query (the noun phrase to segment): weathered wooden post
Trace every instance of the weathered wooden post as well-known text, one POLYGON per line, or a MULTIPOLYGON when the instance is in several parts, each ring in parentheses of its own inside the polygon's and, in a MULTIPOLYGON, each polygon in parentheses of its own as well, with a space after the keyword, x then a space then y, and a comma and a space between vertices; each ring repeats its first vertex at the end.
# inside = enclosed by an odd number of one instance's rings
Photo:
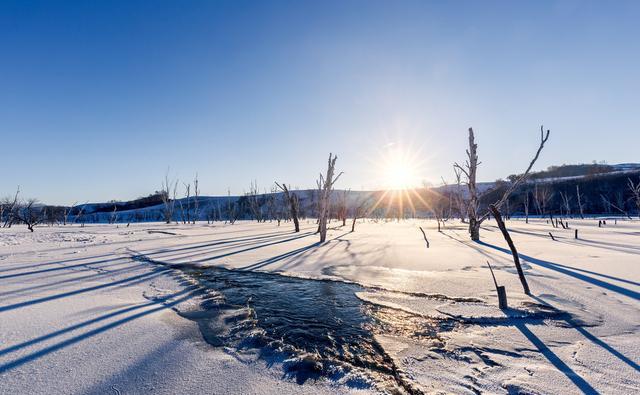
POLYGON ((499 306, 500 309, 503 310, 508 308, 506 290, 504 286, 498 286, 494 273, 491 266, 489 262, 487 260, 487 266, 488 264, 496 289, 498 298, 499 306))

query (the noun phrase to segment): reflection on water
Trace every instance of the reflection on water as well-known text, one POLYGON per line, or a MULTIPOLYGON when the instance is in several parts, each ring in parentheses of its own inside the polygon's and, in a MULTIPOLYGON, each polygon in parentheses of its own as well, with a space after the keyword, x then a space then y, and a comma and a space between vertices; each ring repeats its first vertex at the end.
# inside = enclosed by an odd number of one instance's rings
MULTIPOLYGON (((414 315, 393 309, 368 304, 357 298, 356 293, 366 290, 359 285, 339 282, 310 280, 263 273, 231 271, 219 268, 196 269, 189 267, 180 267, 183 271, 203 286, 213 291, 195 310, 179 312, 198 323, 206 341, 216 346, 233 347, 238 350, 259 349, 262 357, 269 359, 279 355, 283 357, 286 374, 301 382, 311 378, 344 376, 355 371, 362 373, 379 388, 392 391, 411 392, 409 387, 400 377, 393 363, 373 337, 376 333, 411 338, 435 337, 437 333, 435 323, 414 315)), ((366 386, 366 382, 350 382, 355 386, 366 386)))

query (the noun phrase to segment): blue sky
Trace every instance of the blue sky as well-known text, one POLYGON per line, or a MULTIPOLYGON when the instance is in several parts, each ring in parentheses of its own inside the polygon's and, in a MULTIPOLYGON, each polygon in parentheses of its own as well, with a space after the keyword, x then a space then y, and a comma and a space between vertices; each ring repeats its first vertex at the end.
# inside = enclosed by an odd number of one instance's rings
POLYGON ((533 1, 529 2, 383 1, 228 1, 88 1, 68 2, 4 1, 0 3, 0 130, 3 146, 0 196, 10 194, 19 183, 24 194, 53 204, 135 198, 158 189, 167 167, 175 178, 190 179, 198 171, 203 194, 243 193, 255 179, 261 188, 269 188, 274 180, 311 188, 330 151, 338 154, 338 169, 345 171, 338 188, 380 188, 386 150, 406 150, 420 178, 437 183, 441 176, 451 179, 451 162, 463 159, 468 126, 475 127, 482 162, 479 178, 490 181, 524 169, 534 151, 541 122, 553 132, 537 168, 555 164, 604 160, 610 163, 639 161, 640 23, 640 2, 533 1))

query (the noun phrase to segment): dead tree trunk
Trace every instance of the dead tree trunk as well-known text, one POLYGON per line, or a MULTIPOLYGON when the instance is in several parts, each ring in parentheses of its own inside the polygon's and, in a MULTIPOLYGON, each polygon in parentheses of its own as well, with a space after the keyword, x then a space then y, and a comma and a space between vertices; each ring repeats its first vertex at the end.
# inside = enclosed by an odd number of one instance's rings
MULTIPOLYGON (((453 164, 461 173, 465 175, 469 194, 468 210, 469 222, 469 230, 470 236, 473 241, 479 241, 480 237, 480 227, 483 221, 487 219, 490 213, 488 210, 484 215, 479 215, 479 197, 476 182, 477 168, 480 162, 478 162, 477 147, 474 137, 473 129, 469 127, 469 147, 466 152, 467 156, 467 160, 464 166, 457 164, 453 164)), ((540 143, 536 153, 525 172, 516 179, 507 189, 499 200, 494 205, 499 209, 503 205, 518 186, 525 181, 528 176, 531 169, 537 160, 549 137, 550 131, 546 130, 546 135, 542 126, 541 127, 540 143)))
POLYGON ((337 156, 333 157, 331 153, 329 154, 328 165, 326 175, 319 174, 318 185, 320 192, 319 201, 320 199, 319 222, 320 243, 321 243, 326 241, 327 227, 331 192, 335 183, 342 174, 341 173, 334 177, 335 167, 335 163, 337 159, 337 156))
POLYGON ((516 248, 504 223, 502 219, 501 215, 499 211, 495 205, 490 205, 489 208, 496 220, 505 240, 510 248, 519 277, 522 284, 523 288, 525 294, 530 295, 530 290, 523 271, 520 263, 519 256, 517 252, 516 248))
POLYGON ((285 200, 289 203, 290 214, 292 219, 294 223, 294 229, 296 233, 300 231, 298 215, 299 204, 299 200, 296 194, 291 192, 285 183, 279 184, 276 182, 275 184, 282 190, 285 196, 285 200))
POLYGON ((579 209, 581 219, 584 219, 583 205, 582 202, 582 196, 580 193, 579 185, 576 185, 576 191, 577 201, 579 209))

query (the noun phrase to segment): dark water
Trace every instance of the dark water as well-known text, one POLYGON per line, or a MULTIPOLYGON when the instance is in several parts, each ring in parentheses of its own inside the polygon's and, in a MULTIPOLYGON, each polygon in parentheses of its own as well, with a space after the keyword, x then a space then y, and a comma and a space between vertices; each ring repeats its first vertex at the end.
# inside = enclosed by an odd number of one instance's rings
POLYGON ((218 268, 196 269, 189 267, 179 268, 211 292, 198 309, 180 313, 197 322, 206 341, 216 346, 232 347, 238 350, 258 350, 265 360, 281 360, 285 369, 285 374, 301 383, 307 380, 322 377, 333 379, 349 376, 347 384, 357 387, 375 386, 389 392, 414 392, 402 378, 396 367, 374 338, 374 334, 388 334, 413 338, 437 336, 435 323, 408 313, 365 303, 354 295, 367 289, 355 284, 330 281, 309 280, 264 273, 233 271, 218 268))

